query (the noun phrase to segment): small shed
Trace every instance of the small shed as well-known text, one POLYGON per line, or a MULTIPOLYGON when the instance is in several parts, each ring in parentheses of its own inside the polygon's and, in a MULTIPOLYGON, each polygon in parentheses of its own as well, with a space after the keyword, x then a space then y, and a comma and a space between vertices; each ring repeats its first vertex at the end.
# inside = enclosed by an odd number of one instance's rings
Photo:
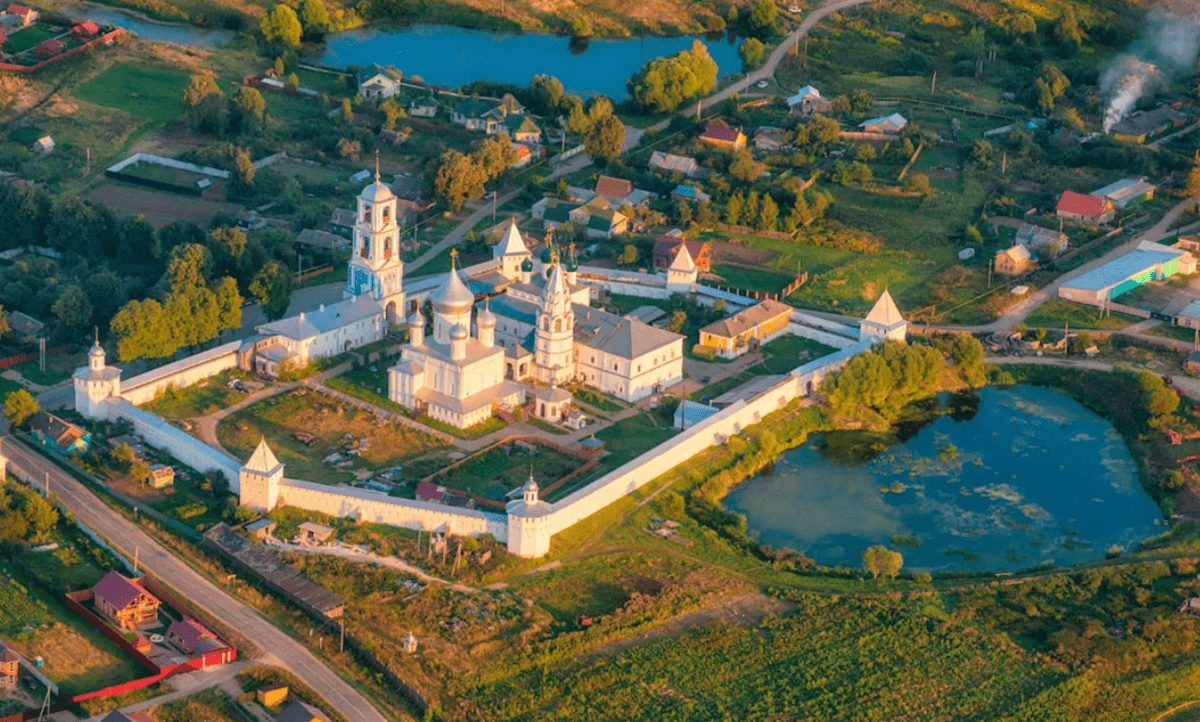
POLYGON ((1200 351, 1193 351, 1188 356, 1183 365, 1185 370, 1189 375, 1196 376, 1200 376, 1200 351))
POLYGON ((350 182, 357 183, 365 182, 367 180, 372 176, 369 170, 362 170, 349 177, 350 182))
POLYGON ((264 539, 272 536, 277 524, 274 520, 263 518, 246 525, 245 529, 252 534, 255 538, 264 539))
POLYGON ((966 248, 958 251, 958 259, 964 261, 973 258, 975 254, 975 248, 966 248))
POLYGON ((161 489, 173 485, 175 476, 173 467, 161 464, 156 464, 150 466, 150 477, 149 482, 152 488, 157 489, 161 489))
POLYGON ((603 452, 605 448, 605 442, 592 435, 588 438, 581 440, 580 445, 584 450, 597 456, 603 452))
POLYGON ((299 525, 299 535, 304 542, 323 542, 328 540, 334 533, 334 529, 312 522, 304 522, 299 525))
POLYGON ((44 156, 50 154, 56 148, 55 143, 51 136, 48 135, 38 139, 33 146, 33 151, 38 154, 44 156))
POLYGON ((271 708, 276 707, 284 703, 288 699, 289 688, 287 684, 277 683, 260 688, 256 692, 256 698, 259 703, 266 707, 271 708))
POLYGON ((532 393, 533 401, 533 415, 538 418, 555 423, 560 423, 565 417, 573 402, 573 397, 571 393, 553 386, 551 387, 537 390, 532 393))
POLYGON ((416 653, 418 646, 418 642, 414 635, 410 632, 403 640, 403 650, 407 653, 416 653))

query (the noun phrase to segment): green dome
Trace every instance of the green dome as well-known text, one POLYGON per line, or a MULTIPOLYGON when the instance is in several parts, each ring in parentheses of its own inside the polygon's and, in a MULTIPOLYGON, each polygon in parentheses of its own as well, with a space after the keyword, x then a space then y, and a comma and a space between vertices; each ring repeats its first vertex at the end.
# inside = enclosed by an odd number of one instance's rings
POLYGON ((528 257, 522 262, 521 267, 522 271, 527 272, 532 272, 534 268, 532 261, 528 257))
POLYGON ((545 263, 550 263, 552 259, 553 255, 552 249, 549 245, 545 245, 541 252, 541 260, 545 263))

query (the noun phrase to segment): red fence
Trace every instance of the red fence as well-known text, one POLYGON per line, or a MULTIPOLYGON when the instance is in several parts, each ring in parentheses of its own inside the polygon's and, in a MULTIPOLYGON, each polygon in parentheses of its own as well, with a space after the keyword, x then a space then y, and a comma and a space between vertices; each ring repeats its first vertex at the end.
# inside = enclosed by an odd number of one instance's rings
POLYGON ((118 28, 85 44, 32 66, 27 66, 8 63, 0 63, 0 70, 9 70, 19 72, 33 72, 49 65, 66 59, 102 43, 110 42, 125 31, 118 28))
MULTIPOLYGON (((30 361, 38 359, 38 353, 30 353, 11 357, 4 359, 0 359, 0 369, 4 369, 30 361)), ((67 345, 51 348, 46 351, 47 356, 60 354, 64 352, 68 349, 67 345)))

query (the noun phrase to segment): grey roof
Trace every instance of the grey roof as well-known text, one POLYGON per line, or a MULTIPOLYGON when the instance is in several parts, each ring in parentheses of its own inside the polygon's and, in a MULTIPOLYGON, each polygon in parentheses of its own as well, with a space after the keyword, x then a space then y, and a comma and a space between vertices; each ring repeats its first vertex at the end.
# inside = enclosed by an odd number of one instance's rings
POLYGON ((335 248, 340 248, 349 245, 350 241, 342 236, 315 229, 303 229, 294 240, 297 243, 331 250, 335 248))
POLYGON ((1153 110, 1142 112, 1137 112, 1115 124, 1111 129, 1112 133, 1117 134, 1138 136, 1151 133, 1166 123, 1174 122, 1178 115, 1171 107, 1163 106, 1153 110))
POLYGON ((1177 316, 1182 316, 1196 319, 1200 319, 1200 300, 1196 300, 1188 304, 1185 308, 1178 312, 1177 316))
POLYGON ((259 332, 282 335, 295 340, 303 340, 310 339, 369 317, 382 314, 382 308, 375 299, 365 296, 357 296, 328 306, 320 310, 304 313, 256 327, 259 332))
MULTIPOLYGON (((674 413, 674 424, 689 427, 710 416, 719 413, 720 409, 703 403, 693 401, 683 398, 674 413)), ((774 377, 777 381, 783 377, 774 377)))
POLYGON ((1022 246, 1033 246, 1037 247, 1054 246, 1066 240, 1066 235, 1057 230, 1028 223, 1023 223, 1019 228, 1014 239, 1022 246))
POLYGON ((265 518, 247 524, 245 528, 250 531, 255 532, 262 530, 271 529, 273 528, 278 524, 273 520, 265 518))
POLYGON ((647 305, 643 305, 626 314, 626 318, 632 318, 647 324, 650 324, 668 314, 665 310, 657 306, 647 305))
POLYGON ((392 82, 398 82, 402 80, 403 76, 401 72, 395 68, 382 66, 374 63, 361 69, 357 76, 357 80, 361 84, 366 82, 377 76, 382 76, 392 82))
POLYGON ((343 227, 353 227, 356 223, 356 215, 354 210, 341 208, 337 208, 332 211, 330 218, 330 224, 343 227))
POLYGON ((1158 188, 1142 179, 1134 178, 1127 178, 1115 182, 1095 191, 1091 195, 1107 198, 1116 204, 1122 206, 1135 199, 1153 192, 1158 188))
POLYGON ((575 341, 584 345, 626 359, 633 359, 683 339, 684 336, 631 319, 579 304, 573 304, 576 320, 575 341))
POLYGON ((413 107, 422 107, 426 108, 431 107, 437 107, 439 104, 438 100, 432 95, 428 95, 424 96, 421 96, 411 101, 410 105, 413 107))
POLYGON ((19 311, 15 311, 9 314, 9 325, 13 331, 29 336, 36 336, 44 328, 44 324, 29 316, 19 311))
POLYGON ((556 387, 548 387, 534 390, 531 395, 536 399, 550 403, 561 403, 574 399, 571 393, 563 389, 556 387))
POLYGON ((312 708, 300 701, 294 701, 273 718, 278 722, 311 722, 315 719, 323 719, 312 708))
POLYGON ((1158 265, 1182 257, 1186 252, 1157 244, 1143 243, 1134 251, 1062 284, 1062 288, 1072 288, 1086 290, 1103 290, 1117 285, 1158 265))

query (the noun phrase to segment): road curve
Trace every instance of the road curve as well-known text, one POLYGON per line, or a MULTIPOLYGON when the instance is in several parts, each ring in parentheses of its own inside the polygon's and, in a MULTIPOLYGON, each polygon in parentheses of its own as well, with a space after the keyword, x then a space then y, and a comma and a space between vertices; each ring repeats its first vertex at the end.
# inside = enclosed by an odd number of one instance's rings
POLYGON ((181 593, 190 601, 255 641, 266 653, 264 661, 290 670, 320 694, 332 705, 354 722, 387 722, 386 718, 355 689, 327 667, 303 646, 244 604, 230 596, 194 571, 146 534, 142 530, 98 499, 81 483, 13 437, 6 434, 0 437, 0 453, 9 460, 10 465, 37 479, 49 474, 50 489, 72 513, 131 559, 136 549, 143 568, 181 593))
MULTIPOLYGON (((748 88, 751 84, 763 79, 771 78, 791 47, 822 19, 835 12, 872 1, 870 0, 832 0, 813 10, 805 17, 800 26, 779 43, 771 53, 762 67, 747 74, 745 78, 691 105, 683 111, 677 113, 695 117, 699 112, 697 108, 706 109, 748 88)), ((673 115, 649 127, 659 133, 667 128, 673 115)))

